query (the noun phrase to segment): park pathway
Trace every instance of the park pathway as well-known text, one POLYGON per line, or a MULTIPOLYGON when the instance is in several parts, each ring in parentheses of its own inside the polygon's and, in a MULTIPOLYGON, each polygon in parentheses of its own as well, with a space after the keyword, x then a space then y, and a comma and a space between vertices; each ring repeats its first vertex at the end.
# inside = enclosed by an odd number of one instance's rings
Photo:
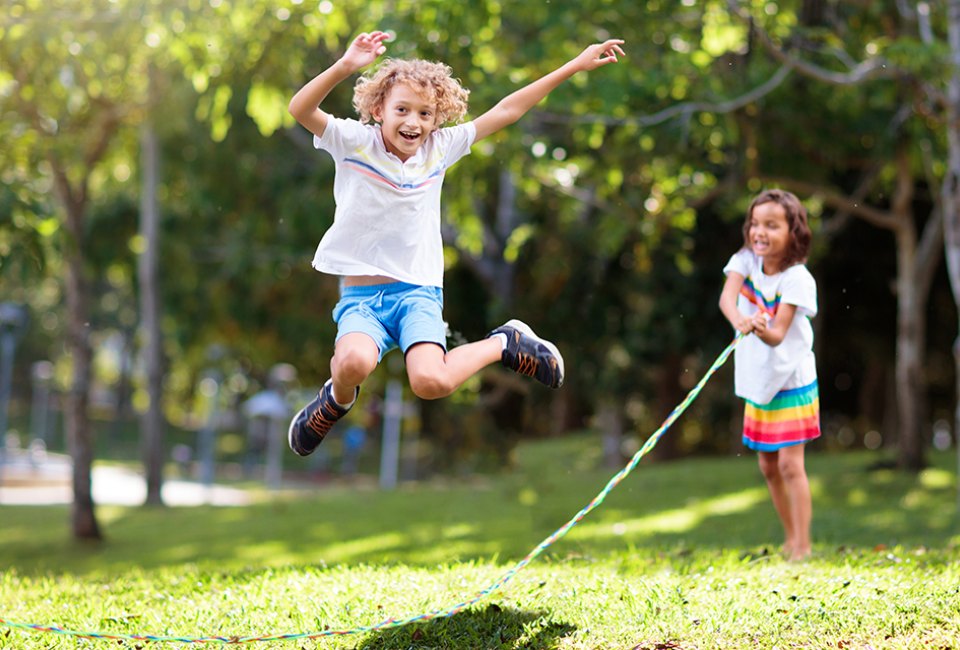
MULTIPOLYGON (((10 454, 0 470, 0 505, 59 505, 72 503, 71 466, 69 457, 45 453, 41 459, 31 458, 27 454, 17 455, 10 454)), ((143 476, 137 472, 123 467, 95 465, 92 472, 92 489, 94 501, 99 505, 139 506, 143 504, 146 496, 146 485, 143 476)), ((181 479, 165 480, 162 490, 163 502, 169 506, 197 506, 201 505, 234 506, 246 505, 252 501, 252 495, 247 491, 218 484, 208 485, 199 482, 181 479)))

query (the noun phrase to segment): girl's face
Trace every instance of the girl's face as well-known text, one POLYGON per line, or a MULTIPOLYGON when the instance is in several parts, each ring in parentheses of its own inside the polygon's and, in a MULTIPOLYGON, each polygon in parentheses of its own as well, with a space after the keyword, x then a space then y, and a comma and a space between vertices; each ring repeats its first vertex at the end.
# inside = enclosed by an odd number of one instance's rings
POLYGON ((791 236, 785 208, 774 202, 765 202, 754 207, 751 216, 748 235, 748 241, 751 249, 755 254, 763 259, 763 271, 769 275, 781 271, 781 264, 786 255, 791 236))
POLYGON ((398 83, 392 87, 384 99, 383 104, 371 114, 381 125, 381 133, 388 151, 404 161, 412 157, 436 127, 436 105, 424 99, 422 95, 406 83, 398 83))

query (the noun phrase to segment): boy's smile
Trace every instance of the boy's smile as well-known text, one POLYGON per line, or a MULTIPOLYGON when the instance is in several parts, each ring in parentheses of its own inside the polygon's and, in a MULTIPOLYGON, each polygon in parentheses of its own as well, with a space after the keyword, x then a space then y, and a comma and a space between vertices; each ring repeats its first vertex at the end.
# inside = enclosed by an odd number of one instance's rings
POLYGON ((437 126, 436 121, 436 106, 407 83, 398 83, 387 93, 382 106, 373 113, 373 117, 381 124, 381 133, 387 150, 405 162, 416 153, 425 140, 437 126))

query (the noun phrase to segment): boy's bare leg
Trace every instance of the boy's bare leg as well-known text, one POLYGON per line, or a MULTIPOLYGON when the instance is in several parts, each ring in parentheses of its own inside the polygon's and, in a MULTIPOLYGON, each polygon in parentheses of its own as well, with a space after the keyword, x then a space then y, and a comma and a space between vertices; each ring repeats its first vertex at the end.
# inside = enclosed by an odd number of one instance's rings
POLYGON ((411 388, 415 395, 423 399, 436 399, 448 396, 461 386, 464 382, 483 368, 501 359, 502 345, 497 336, 458 346, 445 353, 442 347, 434 343, 421 343, 411 346, 406 353, 406 365, 411 388))
POLYGON ((348 405, 355 399, 356 389, 374 370, 378 364, 379 352, 377 345, 367 334, 355 332, 346 334, 337 341, 334 355, 330 362, 333 393, 334 398, 340 405, 348 405))
POLYGON ((344 336, 337 343, 334 356, 331 360, 331 377, 319 391, 317 397, 305 406, 292 418, 288 431, 288 444, 294 452, 301 456, 311 455, 336 423, 350 411, 358 394, 359 386, 377 365, 379 355, 377 346, 373 339, 363 333, 352 333, 344 336))

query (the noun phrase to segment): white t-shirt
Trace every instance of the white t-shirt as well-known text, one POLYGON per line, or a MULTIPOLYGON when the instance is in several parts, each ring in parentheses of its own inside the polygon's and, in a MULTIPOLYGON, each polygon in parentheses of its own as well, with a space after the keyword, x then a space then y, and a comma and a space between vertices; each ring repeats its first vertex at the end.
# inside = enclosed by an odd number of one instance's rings
POLYGON ((767 345, 754 335, 745 336, 735 348, 735 394, 758 404, 767 404, 781 390, 809 385, 817 378, 813 342, 813 330, 810 321, 817 313, 817 290, 814 278, 803 264, 798 264, 773 275, 766 275, 763 271, 761 258, 748 249, 742 249, 733 255, 723 270, 725 275, 735 272, 745 277, 736 307, 745 315, 750 316, 762 309, 773 319, 780 304, 794 304, 797 309, 790 327, 781 343, 775 346, 767 345))
POLYGON ((356 120, 330 117, 322 136, 314 138, 314 146, 331 154, 335 163, 334 197, 336 204, 334 223, 323 236, 313 260, 313 267, 322 272, 337 275, 383 275, 412 284, 442 287, 444 266, 440 221, 440 196, 445 170, 469 152, 477 134, 472 122, 435 130, 415 154, 405 162, 387 151, 378 125, 363 124, 356 120))

